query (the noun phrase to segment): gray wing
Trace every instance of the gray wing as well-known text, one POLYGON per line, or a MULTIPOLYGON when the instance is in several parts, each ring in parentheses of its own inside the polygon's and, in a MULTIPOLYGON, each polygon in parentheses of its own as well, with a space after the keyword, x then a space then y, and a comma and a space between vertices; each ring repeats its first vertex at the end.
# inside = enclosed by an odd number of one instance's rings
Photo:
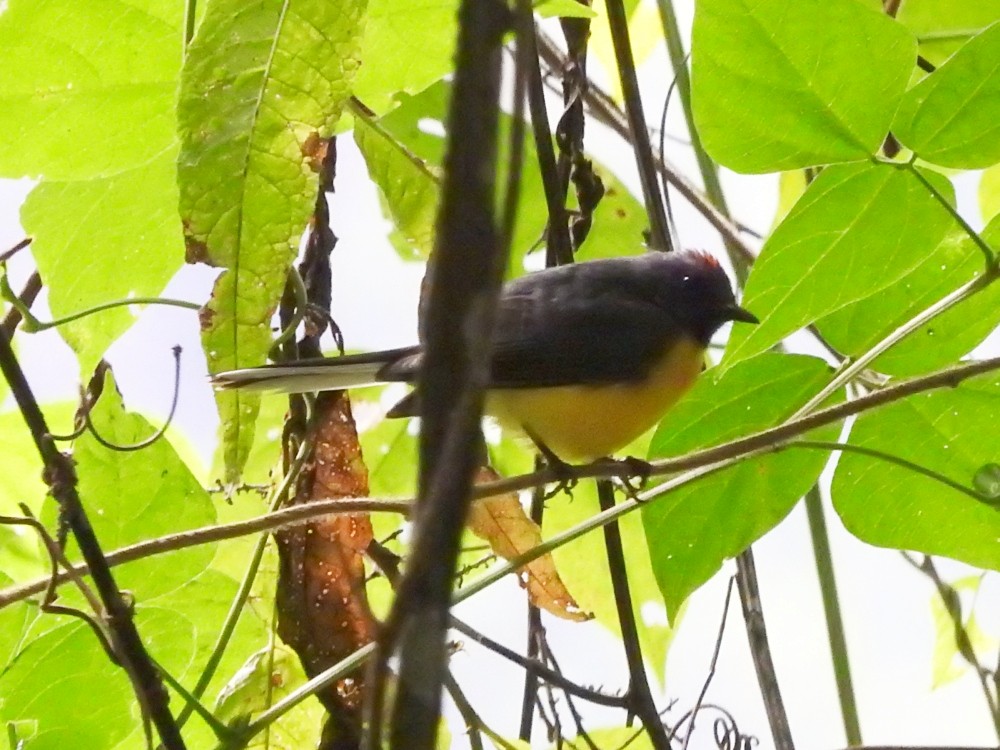
MULTIPOLYGON (((635 265, 603 263, 599 266, 585 263, 523 276, 506 286, 499 301, 491 365, 491 388, 518 388, 639 381, 680 333, 643 292, 643 281, 635 276, 635 265)), ((380 374, 383 379, 413 381, 420 366, 420 354, 403 357, 388 365, 380 374)))

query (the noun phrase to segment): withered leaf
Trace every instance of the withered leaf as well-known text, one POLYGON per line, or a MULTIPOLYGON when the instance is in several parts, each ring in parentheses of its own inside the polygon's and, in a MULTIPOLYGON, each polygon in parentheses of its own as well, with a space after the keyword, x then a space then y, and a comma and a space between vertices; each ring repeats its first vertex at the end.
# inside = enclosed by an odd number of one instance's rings
MULTIPOLYGON (((467 520, 467 526, 474 534, 489 543, 494 553, 506 559, 510 559, 542 543, 541 530, 524 511, 516 493, 509 494, 472 503, 467 520)), ((519 569, 519 578, 533 604, 558 617, 573 621, 583 621, 591 619, 592 615, 581 610, 560 577, 551 554, 546 554, 519 569)), ((492 468, 482 467, 477 478, 477 483, 496 480, 500 477, 492 468)))

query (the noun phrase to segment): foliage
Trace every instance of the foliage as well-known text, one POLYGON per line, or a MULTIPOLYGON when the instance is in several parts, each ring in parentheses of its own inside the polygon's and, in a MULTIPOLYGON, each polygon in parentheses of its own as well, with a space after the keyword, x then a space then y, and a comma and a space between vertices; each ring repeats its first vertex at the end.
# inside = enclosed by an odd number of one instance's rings
MULTIPOLYGON (((159 295, 185 262, 222 269, 191 328, 200 328, 209 372, 264 364, 272 347, 277 309, 304 236, 315 221, 328 137, 354 139, 391 224, 391 240, 404 262, 426 262, 434 246, 452 91, 458 0, 212 0, 184 5, 176 0, 11 0, 0 4, 0 176, 38 180, 20 215, 54 320, 109 302, 159 295)), ((782 173, 781 214, 756 254, 741 300, 763 322, 734 328, 723 355, 649 438, 649 459, 668 460, 724 444, 980 356, 977 348, 1000 324, 1000 2, 905 1, 894 18, 875 1, 697 0, 692 39, 690 107, 709 161, 744 174, 782 173), (979 219, 970 219, 954 188, 971 170, 979 170, 979 219)), ((828 496, 848 531, 868 544, 947 557, 987 571, 1000 571, 1000 512, 974 481, 997 462, 1000 375, 992 372, 789 437, 721 470, 658 495, 620 523, 639 643, 654 674, 669 681, 666 658, 685 601, 723 566, 773 529, 836 460, 828 496), (672 625, 640 615, 664 606, 672 625)), ((305 680, 292 655, 271 636, 276 563, 269 548, 251 565, 256 543, 241 539, 158 553, 114 569, 134 600, 137 626, 157 663, 215 713, 218 727, 195 713, 183 728, 190 748, 208 748, 261 715, 305 680)), ((132 687, 83 622, 5 599, 0 604, 0 722, 22 747, 138 748, 146 741, 132 687)), ((241 493, 225 507, 166 437, 136 452, 119 452, 85 431, 70 444, 80 493, 104 551, 268 511, 241 493)), ((241 480, 277 493, 285 407, 229 390, 215 394, 222 426, 213 476, 233 495, 241 480)), ((579 261, 642 252, 647 223, 643 201, 627 188, 622 164, 593 164, 605 187, 579 261)), ((42 468, 19 416, 0 413, 0 515, 17 516, 22 502, 56 534, 61 515, 38 477, 42 468)), ((571 597, 615 638, 624 631, 600 534, 590 533, 554 549, 555 566, 571 597)), ((411 426, 382 419, 383 406, 371 400, 362 439, 374 497, 412 495, 418 451, 411 426)), ((549 219, 538 147, 530 131, 520 144, 524 158, 508 276, 518 276, 541 257, 549 219)), ((118 305, 57 327, 77 358, 83 383, 142 312, 118 305)), ((150 420, 127 410, 110 372, 91 386, 93 431, 117 446, 137 443, 156 431, 150 420)), ((935 605, 939 636, 933 659, 936 681, 945 682, 970 665, 955 628, 972 630, 976 655, 995 647, 970 612, 935 605)), ((51 563, 40 541, 0 524, 0 584, 5 592, 44 577, 51 563)), ((597 513, 591 485, 580 486, 574 501, 550 499, 541 533, 518 516, 526 546, 583 528, 597 513)), ((268 726, 271 747, 314 741, 321 712, 312 700, 268 726)), ((509 475, 531 467, 527 450, 506 435, 491 445, 494 465, 509 475)), ((608 18, 567 0, 535 3, 539 17, 608 18)), ((376 538, 399 529, 397 516, 375 515, 376 538)), ((69 422, 65 405, 44 405, 58 432, 69 422)), ((58 603, 86 609, 84 596, 65 585, 58 603)), ((615 747, 632 735, 622 728, 594 734, 615 747)), ((507 184, 512 153, 503 146, 498 185, 507 184)), ((382 612, 391 592, 372 588, 373 609, 382 612)), ((635 18, 649 18, 649 7, 631 3, 635 18)), ((468 552, 461 561, 475 568, 482 556, 468 552)), ((80 550, 71 540, 65 554, 76 562, 80 550)), ((570 190, 570 210, 587 211, 570 190)), ((515 115, 500 118, 509 136, 515 115)), ((333 231, 352 218, 334 215, 333 231)))

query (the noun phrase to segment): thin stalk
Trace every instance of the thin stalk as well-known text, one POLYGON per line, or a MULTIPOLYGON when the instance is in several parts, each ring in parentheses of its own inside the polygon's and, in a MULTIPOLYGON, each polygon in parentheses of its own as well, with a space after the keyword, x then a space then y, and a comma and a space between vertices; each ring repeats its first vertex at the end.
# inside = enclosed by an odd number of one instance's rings
MULTIPOLYGON (((718 167, 704 149, 694 120, 691 99, 691 82, 687 64, 687 58, 672 0, 657 0, 666 46, 673 70, 675 83, 682 106, 691 145, 697 161, 706 196, 719 212, 731 219, 724 193, 719 178, 718 167)), ((745 285, 751 265, 739 246, 723 235, 728 254, 740 286, 745 285)))
POLYGON ((836 582, 821 496, 818 487, 814 485, 806 495, 805 504, 825 617, 829 645, 847 745, 854 746, 862 744, 861 730, 847 649, 845 631, 836 582))

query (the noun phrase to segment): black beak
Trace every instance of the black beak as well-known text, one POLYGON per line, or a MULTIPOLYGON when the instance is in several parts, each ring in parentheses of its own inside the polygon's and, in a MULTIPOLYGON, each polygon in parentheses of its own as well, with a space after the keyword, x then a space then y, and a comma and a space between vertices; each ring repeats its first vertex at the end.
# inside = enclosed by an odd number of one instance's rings
POLYGON ((749 311, 735 304, 727 307, 725 311, 727 319, 752 324, 759 324, 759 319, 749 311))

